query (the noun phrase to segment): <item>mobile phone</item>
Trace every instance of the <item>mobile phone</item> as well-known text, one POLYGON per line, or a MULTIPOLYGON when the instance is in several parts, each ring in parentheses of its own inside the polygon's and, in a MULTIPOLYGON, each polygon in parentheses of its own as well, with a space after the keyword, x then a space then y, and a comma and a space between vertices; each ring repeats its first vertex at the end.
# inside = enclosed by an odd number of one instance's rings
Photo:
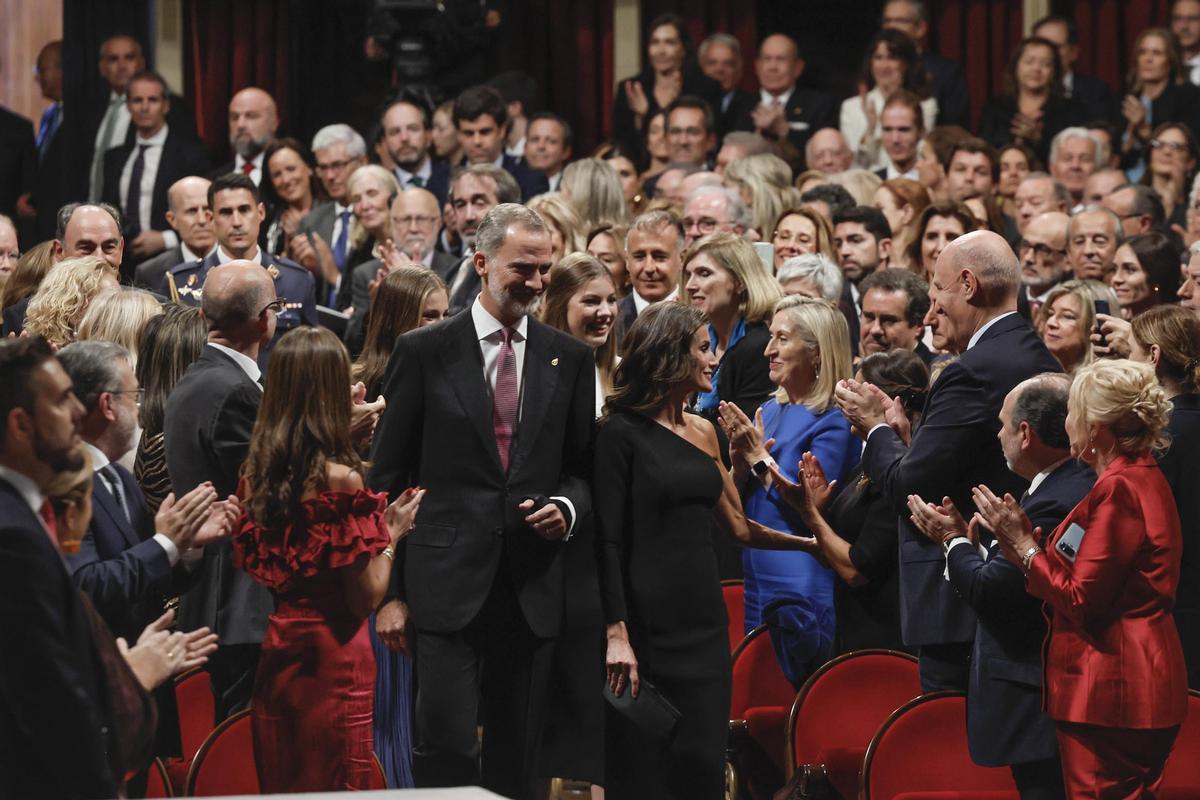
POLYGON ((1095 333, 1101 338, 1096 346, 1107 348, 1108 344, 1102 329, 1102 323, 1098 315, 1110 315, 1110 306, 1107 300, 1097 299, 1093 301, 1097 318, 1095 324, 1095 333))
POLYGON ((753 246, 760 260, 763 264, 769 274, 774 275, 774 254, 775 250, 774 245, 768 242, 754 242, 753 246))

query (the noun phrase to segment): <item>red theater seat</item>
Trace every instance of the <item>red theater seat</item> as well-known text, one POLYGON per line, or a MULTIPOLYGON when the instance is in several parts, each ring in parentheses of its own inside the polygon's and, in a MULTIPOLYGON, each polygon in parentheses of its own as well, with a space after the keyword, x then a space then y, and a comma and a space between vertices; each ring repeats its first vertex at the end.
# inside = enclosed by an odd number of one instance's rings
POLYGON ((744 589, 742 580, 722 580, 721 585, 729 622, 728 626, 730 645, 730 651, 733 652, 741 642, 745 635, 744 606, 744 589))

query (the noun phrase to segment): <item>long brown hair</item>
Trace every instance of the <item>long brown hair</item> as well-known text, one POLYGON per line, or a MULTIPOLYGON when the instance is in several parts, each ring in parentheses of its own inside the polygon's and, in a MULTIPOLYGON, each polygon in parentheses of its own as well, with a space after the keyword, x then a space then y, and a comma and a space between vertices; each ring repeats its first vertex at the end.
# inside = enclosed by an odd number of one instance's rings
POLYGON ((429 295, 438 290, 447 291, 444 281, 435 273, 425 267, 409 266, 392 270, 377 288, 370 307, 368 326, 363 349, 352 368, 352 380, 365 383, 368 398, 378 394, 397 337, 420 326, 422 311, 429 295))
POLYGON ((1200 385, 1200 322, 1193 313, 1176 305, 1157 305, 1131 319, 1132 334, 1142 349, 1148 352, 1152 345, 1157 345, 1161 353, 1157 369, 1159 375, 1178 384, 1184 392, 1194 393, 1200 385))
POLYGON ((282 336, 271 354, 263 396, 242 473, 245 483, 245 507, 251 520, 267 528, 281 528, 297 517, 302 499, 309 491, 322 491, 327 487, 328 465, 334 461, 361 472, 362 464, 351 440, 350 362, 342 341, 328 329, 301 325, 282 336))
POLYGON ((672 388, 688 378, 694 366, 691 350, 692 339, 697 329, 706 323, 706 317, 694 307, 672 302, 662 302, 651 305, 639 314, 624 341, 626 354, 614 373, 613 389, 605 404, 605 418, 613 409, 652 415, 662 406, 672 388))
MULTIPOLYGON (((568 306, 571 299, 592 279, 603 278, 613 284, 616 295, 615 282, 606 267, 595 257, 587 253, 572 253, 560 260, 550 271, 550 284, 543 296, 541 318, 544 323, 570 334, 568 322, 568 306)), ((616 345, 617 335, 614 316, 613 325, 604 344, 594 350, 595 361, 600 373, 602 389, 607 392, 611 386, 616 363, 616 345)))

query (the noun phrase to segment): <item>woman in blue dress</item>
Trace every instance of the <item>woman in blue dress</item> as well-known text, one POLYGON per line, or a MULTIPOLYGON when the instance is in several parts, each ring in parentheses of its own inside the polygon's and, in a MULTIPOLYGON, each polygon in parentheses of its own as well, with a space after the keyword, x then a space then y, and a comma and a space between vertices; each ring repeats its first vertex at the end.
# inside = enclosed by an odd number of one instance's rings
MULTIPOLYGON (((773 462, 789 479, 798 479, 797 466, 804 452, 813 452, 826 467, 826 474, 842 486, 859 461, 860 447, 833 399, 835 385, 852 374, 848 326, 842 314, 827 301, 799 296, 787 296, 776 304, 765 354, 771 379, 779 388, 756 412, 754 423, 734 404, 721 403, 721 423, 729 437, 735 484, 742 487, 747 517, 767 526, 803 535, 810 535, 799 517, 772 488, 767 465, 773 462)), ((807 552, 760 551, 744 550, 745 622, 747 632, 763 622, 763 610, 775 600, 803 598, 814 615, 814 643, 831 644, 834 634, 833 591, 835 575, 807 552)))

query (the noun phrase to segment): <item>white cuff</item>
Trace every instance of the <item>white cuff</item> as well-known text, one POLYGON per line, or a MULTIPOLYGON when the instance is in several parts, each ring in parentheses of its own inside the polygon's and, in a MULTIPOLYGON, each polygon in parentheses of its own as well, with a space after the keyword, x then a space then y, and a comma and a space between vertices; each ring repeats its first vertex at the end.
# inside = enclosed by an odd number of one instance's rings
POLYGON ((571 501, 566 496, 552 496, 548 499, 560 501, 568 508, 568 517, 567 532, 563 539, 564 542, 571 537, 576 519, 576 511, 571 501))
POLYGON ((943 574, 945 580, 950 581, 948 562, 949 553, 954 547, 964 543, 970 545, 970 540, 962 536, 958 536, 953 538, 947 543, 943 545, 947 558, 946 566, 945 566, 943 574))
POLYGON ((170 565, 173 567, 179 561, 180 557, 179 549, 173 541, 165 535, 160 533, 155 533, 153 539, 162 547, 166 554, 170 565))
POLYGON ((876 430, 889 428, 888 423, 878 423, 870 429, 867 436, 868 441, 870 437, 876 430))
POLYGON ((169 250, 175 247, 179 244, 178 234, 173 230, 168 229, 161 232, 164 241, 165 249, 169 250))

